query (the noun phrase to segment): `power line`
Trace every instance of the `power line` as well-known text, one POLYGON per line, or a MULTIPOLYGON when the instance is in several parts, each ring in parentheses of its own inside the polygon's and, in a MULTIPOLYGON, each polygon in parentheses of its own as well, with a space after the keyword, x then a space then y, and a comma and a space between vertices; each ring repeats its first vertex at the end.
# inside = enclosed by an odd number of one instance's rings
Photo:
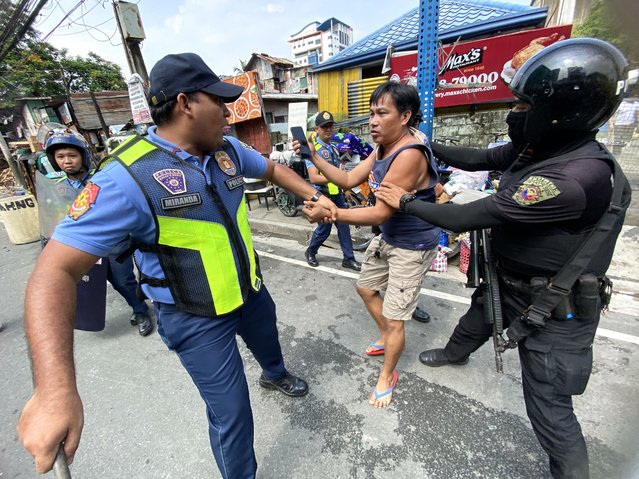
MULTIPOLYGON (((86 12, 83 12, 82 16, 77 20, 82 20, 82 25, 89 36, 93 39, 100 42, 109 43, 113 46, 118 46, 111 41, 117 32, 117 25, 114 31, 110 36, 105 32, 96 27, 102 24, 95 26, 91 26, 87 25, 84 21, 84 17, 97 6, 100 4, 96 2, 96 5, 86 12), (98 39, 91 33, 89 29, 97 30, 97 31, 105 36, 107 40, 98 39)), ((108 21, 109 21, 115 17, 111 17, 108 21)), ((103 24, 107 22, 103 22, 103 24)))
POLYGON ((50 35, 68 18, 71 14, 85 2, 85 0, 80 0, 69 12, 65 14, 65 15, 55 27, 43 38, 42 38, 41 42, 45 42, 50 35))
POLYGON ((35 29, 37 25, 37 24, 44 23, 48 20, 55 11, 57 6, 53 4, 49 4, 50 8, 45 7, 43 10, 50 10, 46 17, 42 20, 38 19, 39 20, 35 22, 34 27, 35 29))
POLYGON ((31 26, 42 8, 46 4, 47 0, 40 0, 27 19, 24 24, 16 34, 12 42, 10 42, 8 48, 0 53, 0 62, 1 62, 23 37, 27 31, 31 26))
POLYGON ((19 25, 19 21, 21 17, 27 9, 30 2, 30 0, 22 0, 14 9, 13 13, 8 21, 4 30, 0 36, 0 46, 4 45, 7 40, 15 33, 19 25))
MULTIPOLYGON (((87 12, 83 12, 81 16, 76 20, 72 19, 69 21, 69 25, 74 24, 84 26, 86 33, 88 34, 97 41, 105 42, 109 41, 114 46, 119 46, 121 43, 114 44, 111 40, 117 32, 117 25, 114 32, 114 33, 110 35, 96 27, 107 23, 116 17, 113 16, 94 26, 88 25, 84 22, 80 23, 77 21, 82 19, 92 10, 99 5, 104 6, 109 0, 96 0, 96 5, 92 6, 87 12), (100 40, 94 37, 90 34, 89 29, 94 29, 106 36, 109 40, 100 40)), ((39 46, 45 43, 48 38, 63 24, 65 20, 69 18, 78 8, 84 4, 86 0, 79 0, 68 13, 63 9, 58 0, 56 0, 56 5, 65 15, 43 38, 36 41, 34 43, 39 46)), ((83 31, 64 34, 56 34, 60 36, 70 35, 84 33, 83 31)), ((17 68, 22 65, 27 60, 24 60, 17 65, 13 66, 17 68)), ((141 3, 142 0, 138 0, 131 3, 137 4, 141 3)), ((46 17, 49 18, 56 7, 54 6, 51 13, 46 17)), ((28 2, 30 0, 21 0, 24 2, 28 2)), ((44 0, 43 4, 47 2, 44 0)))

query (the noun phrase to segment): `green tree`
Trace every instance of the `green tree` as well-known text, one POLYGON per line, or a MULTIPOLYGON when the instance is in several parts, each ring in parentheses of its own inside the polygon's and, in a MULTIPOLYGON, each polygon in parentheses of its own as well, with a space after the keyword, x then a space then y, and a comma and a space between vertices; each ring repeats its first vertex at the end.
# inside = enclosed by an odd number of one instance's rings
POLYGON ((616 46, 626 57, 632 69, 639 67, 639 42, 635 24, 637 11, 636 0, 599 0, 591 9, 584 21, 573 29, 573 37, 593 37, 607 41, 616 46))
POLYGON ((72 93, 90 91, 106 91, 126 89, 126 84, 119 66, 102 58, 94 53, 89 53, 87 57, 70 57, 65 49, 60 50, 47 43, 29 39, 24 42, 24 46, 11 53, 0 66, 0 107, 6 107, 12 104, 17 98, 31 96, 42 96, 65 95, 68 91, 72 93))
POLYGON ((66 91, 61 78, 60 52, 48 43, 38 43, 32 40, 26 40, 24 48, 19 48, 9 54, 0 67, 0 75, 3 81, 0 90, 0 105, 7 107, 13 104, 16 99, 22 97, 35 97, 59 95, 64 95, 66 91))
POLYGON ((66 51, 60 62, 65 73, 65 80, 71 92, 123 90, 127 88, 119 65, 104 59, 92 52, 88 53, 88 58, 83 58, 79 56, 72 58, 66 57, 66 51))
MULTIPOLYGON (((78 56, 70 57, 66 49, 58 49, 46 42, 40 40, 39 33, 32 28, 28 28, 23 36, 17 40, 16 45, 0 63, 0 108, 12 108, 16 98, 64 95, 68 92, 105 91, 126 89, 126 85, 119 66, 102 58, 94 53, 89 53, 86 58, 78 56)), ((0 38, 11 44, 16 38, 17 33, 27 22, 27 11, 20 15, 15 15, 16 8, 20 2, 11 2, 7 0, 0 0, 0 38)))
POLYGON ((239 67, 234 67, 233 72, 234 75, 239 75, 246 71, 246 67, 248 63, 248 61, 244 61, 241 59, 239 59, 240 65, 239 67))

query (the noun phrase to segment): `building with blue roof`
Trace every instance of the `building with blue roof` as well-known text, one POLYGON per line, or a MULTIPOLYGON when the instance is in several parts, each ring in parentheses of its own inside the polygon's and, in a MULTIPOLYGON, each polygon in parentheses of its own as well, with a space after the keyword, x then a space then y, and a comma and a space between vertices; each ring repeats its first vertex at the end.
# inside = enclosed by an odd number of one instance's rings
MULTIPOLYGON (((543 26, 547 15, 547 8, 539 8, 488 0, 440 0, 439 20, 438 25, 439 41, 444 44, 487 36, 492 36, 528 28, 543 26)), ((382 27, 316 67, 315 72, 327 71, 371 64, 381 65, 384 59, 387 47, 391 44, 396 51, 412 50, 417 49, 419 28, 419 7, 416 7, 395 20, 382 27)))
MULTIPOLYGON (((354 94, 360 97, 370 95, 376 86, 388 80, 386 76, 382 76, 382 69, 389 46, 396 52, 417 50, 419 29, 419 6, 408 12, 315 67, 314 71, 317 76, 319 109, 331 111, 339 121, 349 118, 349 89, 351 93, 351 101, 354 94)), ((546 7, 540 8, 489 0, 439 0, 438 39, 443 45, 467 40, 500 35, 544 26, 548 11, 546 7)))

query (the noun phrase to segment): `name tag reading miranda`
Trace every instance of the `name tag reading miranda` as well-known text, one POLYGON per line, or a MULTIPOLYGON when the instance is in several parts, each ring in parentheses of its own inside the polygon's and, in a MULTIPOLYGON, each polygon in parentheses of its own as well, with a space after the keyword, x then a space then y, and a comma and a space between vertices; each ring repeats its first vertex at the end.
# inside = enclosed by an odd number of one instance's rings
POLYGON ((176 209, 188 206, 198 205, 202 204, 202 200, 199 193, 194 193, 190 194, 187 194, 176 196, 161 198, 161 203, 164 210, 176 209))

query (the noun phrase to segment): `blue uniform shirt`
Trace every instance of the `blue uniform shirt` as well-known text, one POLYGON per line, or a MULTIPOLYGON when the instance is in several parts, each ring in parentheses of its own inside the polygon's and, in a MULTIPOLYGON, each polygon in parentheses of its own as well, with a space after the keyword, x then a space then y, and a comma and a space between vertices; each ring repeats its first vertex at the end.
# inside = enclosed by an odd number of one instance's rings
MULTIPOLYGON (((91 170, 80 180, 73 179, 69 177, 65 174, 64 173, 62 174, 70 186, 80 191, 91 178, 94 173, 94 170, 91 170)), ((61 178, 62 176, 57 177, 61 178)))
MULTIPOLYGON (((130 236, 140 243, 150 244, 154 242, 156 231, 152 213, 142 192, 124 166, 115 161, 108 164, 91 178, 93 185, 89 203, 90 207, 76 219, 66 216, 57 227, 52 238, 62 243, 85 252, 101 257, 117 255, 128 248, 130 236)), ((213 184, 220 193, 228 189, 224 180, 228 179, 211 156, 207 154, 202 165, 199 159, 157 135, 156 127, 149 128, 147 140, 173 153, 183 160, 203 170, 208 184, 213 184)), ((237 174, 248 177, 261 178, 266 174, 267 160, 256 151, 245 146, 235 138, 225 137, 232 143, 238 156, 237 174)), ((140 270, 150 277, 165 278, 155 254, 136 252, 136 259, 140 270)), ((151 300, 174 304, 173 299, 168 288, 154 287, 144 284, 143 291, 151 300)), ((221 194, 225 207, 229 208, 225 201, 225 195, 221 194)))
MULTIPOLYGON (((328 144, 319 139, 317 135, 312 137, 312 142, 315 147, 315 152, 324 159, 331 164, 339 168, 340 166, 339 154, 336 147, 330 141, 328 144), (318 150, 323 147, 323 151, 327 152, 329 156, 328 158, 322 155, 319 155, 318 150)), ((307 170, 312 167, 316 167, 311 160, 306 159, 305 163, 307 170)), ((324 190, 328 187, 325 185, 318 185, 311 183, 314 188, 318 190, 324 190)))

